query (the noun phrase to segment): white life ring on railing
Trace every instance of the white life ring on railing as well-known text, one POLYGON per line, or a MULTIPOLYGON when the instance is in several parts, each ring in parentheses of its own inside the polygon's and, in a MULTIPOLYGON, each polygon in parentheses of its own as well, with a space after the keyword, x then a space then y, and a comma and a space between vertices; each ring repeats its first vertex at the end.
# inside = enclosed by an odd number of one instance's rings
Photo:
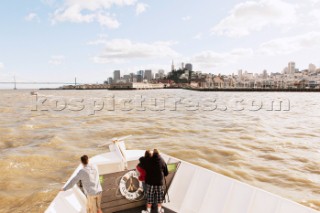
POLYGON ((133 170, 126 173, 126 174, 121 177, 119 186, 120 192, 126 199, 131 200, 140 200, 144 197, 144 193, 142 183, 143 182, 139 181, 137 172, 133 170))

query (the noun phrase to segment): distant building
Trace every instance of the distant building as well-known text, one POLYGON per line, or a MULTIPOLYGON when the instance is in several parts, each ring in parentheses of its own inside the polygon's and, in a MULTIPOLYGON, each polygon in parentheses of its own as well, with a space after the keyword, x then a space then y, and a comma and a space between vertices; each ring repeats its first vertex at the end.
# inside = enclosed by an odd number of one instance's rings
POLYGON ((238 76, 241 81, 243 77, 243 74, 241 73, 243 73, 241 69, 239 70, 238 71, 238 76))
POLYGON ((136 79, 136 75, 134 73, 130 73, 130 82, 135 82, 132 80, 136 79))
POLYGON ((247 73, 246 76, 246 78, 251 80, 251 79, 255 78, 254 77, 253 73, 247 73))
POLYGON ((288 65, 288 74, 294 74, 296 70, 295 66, 295 62, 289 62, 288 65))
POLYGON ((144 75, 144 79, 148 81, 151 81, 153 79, 152 70, 145 70, 144 75))
POLYGON ((267 70, 264 70, 262 76, 263 79, 267 79, 268 77, 268 75, 267 70))
POLYGON ((109 90, 110 89, 132 89, 133 87, 133 83, 132 83, 118 82, 120 83, 115 83, 111 85, 110 86, 109 90))
POLYGON ((288 74, 288 67, 286 67, 284 68, 282 73, 284 74, 288 74))
POLYGON ((124 75, 123 78, 123 80, 127 83, 131 82, 130 81, 130 75, 124 75))
POLYGON ((191 63, 187 63, 185 66, 185 70, 186 69, 190 71, 193 71, 193 65, 191 63))
POLYGON ((136 75, 135 75, 132 80, 133 83, 136 83, 137 82, 137 78, 136 75))
POLYGON ((137 72, 137 76, 138 75, 142 76, 142 80, 144 77, 144 70, 141 70, 137 72))
POLYGON ((120 81, 121 77, 120 72, 120 70, 115 70, 113 74, 113 83, 118 83, 116 82, 120 81))
POLYGON ((317 68, 314 64, 309 64, 309 68, 308 71, 311 72, 316 72, 317 68))
POLYGON ((108 80, 108 84, 112 84, 113 82, 113 81, 112 77, 109 77, 108 80))
POLYGON ((159 79, 163 79, 165 76, 165 71, 163 69, 159 69, 161 70, 158 70, 159 79))
POLYGON ((138 74, 136 76, 136 82, 142 82, 143 80, 143 76, 138 74))
POLYGON ((174 61, 172 59, 171 71, 174 71, 175 70, 174 61))

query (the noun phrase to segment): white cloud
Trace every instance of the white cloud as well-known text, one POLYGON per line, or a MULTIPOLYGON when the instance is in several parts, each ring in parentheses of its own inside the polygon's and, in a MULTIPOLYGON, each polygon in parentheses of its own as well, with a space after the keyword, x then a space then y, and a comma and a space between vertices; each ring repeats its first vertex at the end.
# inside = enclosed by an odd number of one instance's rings
POLYGON ((53 6, 55 4, 55 0, 41 0, 42 2, 43 3, 49 6, 53 6))
POLYGON ((94 62, 99 63, 117 63, 126 62, 124 60, 154 58, 177 57, 180 55, 171 48, 177 42, 166 41, 164 42, 162 41, 150 43, 145 43, 133 42, 128 39, 114 39, 110 40, 102 39, 97 39, 99 40, 89 42, 89 44, 94 45, 104 44, 104 49, 102 53, 94 58, 94 62))
POLYGON ((228 16, 219 22, 216 26, 212 28, 212 33, 219 35, 225 35, 231 37, 237 37, 249 35, 250 33, 255 31, 259 31, 266 27, 271 26, 286 26, 295 22, 298 13, 296 5, 288 3, 282 0, 260 0, 258 1, 248 1, 238 4, 230 11, 228 16))
POLYGON ((142 13, 146 11, 146 9, 150 6, 144 3, 138 3, 136 6, 136 15, 140 15, 142 13))
POLYGON ((59 65, 63 64, 65 60, 65 56, 61 55, 54 55, 56 56, 51 56, 51 57, 48 63, 51 64, 55 65, 59 65))
POLYGON ((318 25, 319 27, 320 19, 320 9, 314 9, 312 10, 311 10, 309 14, 313 20, 313 26, 318 25))
POLYGON ((203 35, 203 33, 197 33, 193 38, 193 39, 200 40, 202 39, 203 35))
POLYGON ((0 63, 0 69, 3 69, 4 67, 4 65, 1 61, 0 63))
POLYGON ((310 0, 313 4, 320 3, 320 0, 310 0))
POLYGON ((32 12, 30 13, 26 16, 25 17, 24 19, 27 21, 31 21, 35 20, 40 21, 39 16, 35 13, 32 12))
POLYGON ((97 21, 101 24, 99 25, 105 26, 112 29, 118 28, 120 25, 120 23, 114 18, 115 17, 109 14, 103 14, 99 13, 99 15, 98 13, 96 17, 97 21))
POLYGON ((191 20, 191 17, 190 16, 186 16, 181 18, 183 21, 187 21, 191 20))
POLYGON ((211 51, 204 51, 194 55, 191 59, 191 62, 197 65, 202 68, 212 68, 226 65, 227 64, 233 63, 237 61, 242 58, 246 58, 251 56, 253 55, 253 51, 254 50, 250 49, 238 48, 240 49, 234 49, 229 52, 222 53, 211 51))
POLYGON ((114 14, 109 14, 109 9, 113 6, 130 6, 135 4, 136 0, 89 0, 91 1, 85 0, 65 0, 65 4, 54 12, 52 19, 53 23, 60 22, 88 23, 96 22, 100 24, 101 26, 105 26, 109 28, 117 28, 121 25, 116 19, 114 14))
POLYGON ((320 32, 310 32, 305 34, 289 37, 280 38, 269 41, 262 44, 260 46, 259 52, 263 53, 261 54, 274 55, 289 54, 302 50, 316 47, 320 48, 320 32))

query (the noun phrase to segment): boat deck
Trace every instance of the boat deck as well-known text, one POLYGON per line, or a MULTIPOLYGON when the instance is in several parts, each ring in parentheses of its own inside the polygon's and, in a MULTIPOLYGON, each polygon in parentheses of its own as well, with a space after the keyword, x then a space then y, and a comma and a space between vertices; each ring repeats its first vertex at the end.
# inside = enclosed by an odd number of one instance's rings
MULTIPOLYGON (((126 210, 115 212, 116 213, 141 213, 142 210, 145 210, 145 206, 141 206, 141 207, 134 208, 132 209, 126 210)), ((164 208, 165 212, 166 213, 177 213, 166 208, 164 208)), ((151 212, 152 213, 157 213, 157 209, 155 208, 153 208, 151 212)))
MULTIPOLYGON (((129 171, 123 171, 121 172, 113 173, 111 174, 103 175, 102 180, 103 178, 102 188, 105 189, 102 194, 102 199, 101 206, 104 213, 126 213, 141 212, 141 210, 145 209, 146 199, 141 199, 136 201, 132 200, 128 200, 121 195, 119 188, 120 178, 129 171)), ((167 187, 169 188, 173 179, 175 175, 176 171, 170 172, 169 170, 169 174, 166 178, 167 183, 167 187)), ((168 209, 164 209, 169 213, 173 212, 168 209)), ((180 163, 172 163, 176 166, 180 163)))
MULTIPOLYGON (((196 212, 202 213, 206 212, 229 213, 259 212, 260 213, 320 213, 315 210, 302 205, 287 199, 222 175, 195 165, 173 158, 164 154, 163 156, 168 165, 169 175, 166 179, 168 191, 172 201, 164 204, 166 213, 175 212, 168 209, 173 209, 177 212, 196 212)), ((130 175, 128 180, 127 173, 132 172, 137 164, 137 159, 144 154, 138 150, 134 159, 134 151, 128 152, 131 160, 128 163, 129 170, 124 171, 119 165, 117 153, 113 152, 97 156, 95 160, 102 172, 101 173, 100 181, 103 189, 101 206, 104 213, 128 213, 133 212, 140 213, 144 208, 146 202, 141 196, 141 186, 137 182, 135 177, 130 175), (137 198, 132 197, 126 198, 126 191, 132 193, 139 191, 137 198)), ((45 212, 48 213, 86 213, 86 196, 76 187, 73 188, 65 192, 60 192, 45 212)), ((79 166, 69 180, 77 173, 81 166, 79 166)))

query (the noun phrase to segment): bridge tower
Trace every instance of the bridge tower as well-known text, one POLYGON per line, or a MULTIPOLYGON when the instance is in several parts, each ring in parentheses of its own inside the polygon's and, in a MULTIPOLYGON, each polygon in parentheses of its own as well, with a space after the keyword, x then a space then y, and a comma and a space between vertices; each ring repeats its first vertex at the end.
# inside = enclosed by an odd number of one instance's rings
POLYGON ((14 75, 14 90, 17 90, 16 83, 16 79, 14 75))

